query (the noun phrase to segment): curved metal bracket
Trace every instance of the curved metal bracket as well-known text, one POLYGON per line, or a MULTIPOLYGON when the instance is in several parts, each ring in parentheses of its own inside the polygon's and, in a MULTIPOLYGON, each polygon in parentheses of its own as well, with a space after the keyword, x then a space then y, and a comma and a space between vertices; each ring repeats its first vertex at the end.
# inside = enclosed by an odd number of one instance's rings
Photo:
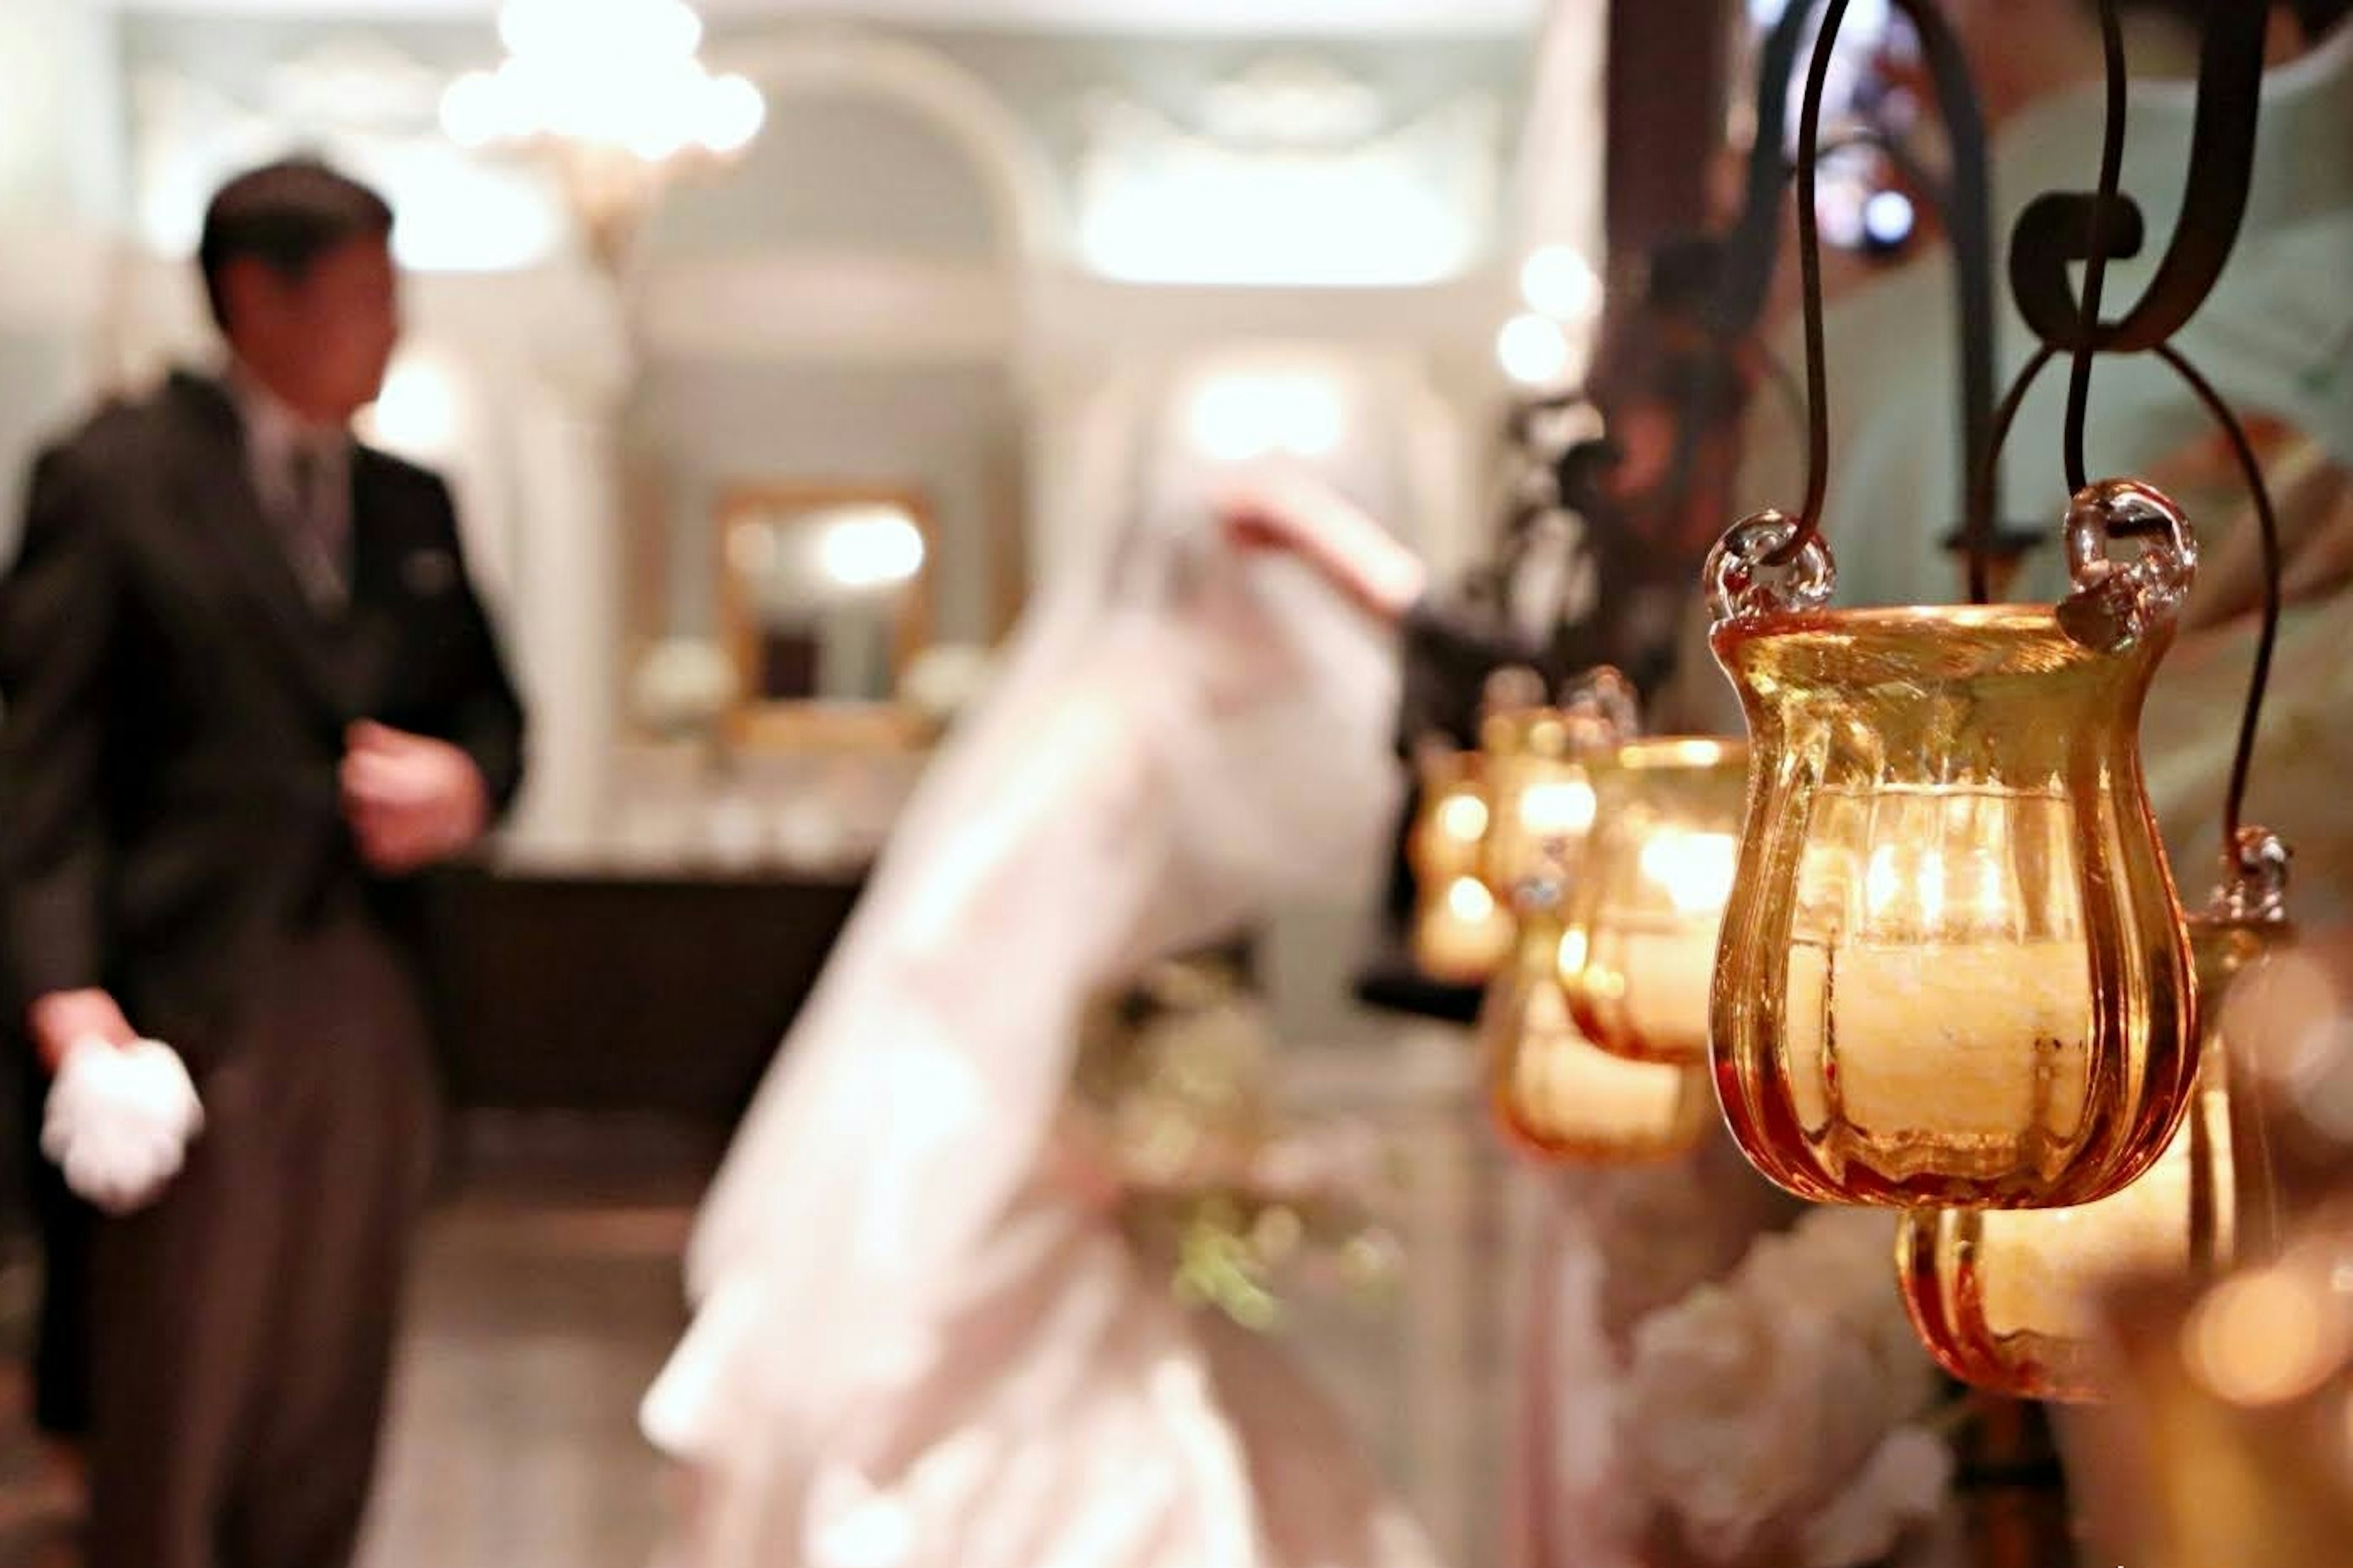
MULTIPOLYGON (((2202 27, 2195 115, 2182 209, 2167 250, 2140 301, 2117 319, 2096 325, 2092 346, 2104 353, 2140 353, 2157 348, 2188 322, 2211 291, 2235 245, 2246 209, 2253 172, 2267 23, 2267 6, 2249 4, 2211 6, 2202 27)), ((2052 193, 2027 205, 2013 228, 2009 272, 2014 298, 2028 325, 2042 341, 2071 351, 2080 347, 2086 330, 2070 268, 2089 258, 2101 202, 2094 193, 2052 193)), ((2106 252, 2110 260, 2135 258, 2145 242, 2143 216, 2128 196, 2121 196, 2107 221, 2106 252)))

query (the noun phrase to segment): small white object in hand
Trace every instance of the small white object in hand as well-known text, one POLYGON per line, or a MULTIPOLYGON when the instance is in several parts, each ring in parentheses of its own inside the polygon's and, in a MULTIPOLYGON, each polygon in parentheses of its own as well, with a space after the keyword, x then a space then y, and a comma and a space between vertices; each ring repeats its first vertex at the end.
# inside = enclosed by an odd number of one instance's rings
POLYGON ((121 1048, 93 1037, 74 1044, 58 1068, 46 1103, 41 1147, 78 1194, 111 1215, 126 1215, 154 1203, 184 1166, 186 1146, 204 1127, 203 1107, 180 1057, 163 1043, 146 1039, 121 1048))

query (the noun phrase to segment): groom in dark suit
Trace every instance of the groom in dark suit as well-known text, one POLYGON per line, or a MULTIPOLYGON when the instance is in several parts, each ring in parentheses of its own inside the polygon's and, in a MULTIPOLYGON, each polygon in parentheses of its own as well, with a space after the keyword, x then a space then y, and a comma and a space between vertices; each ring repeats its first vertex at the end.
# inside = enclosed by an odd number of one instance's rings
POLYGON ((200 249, 205 285, 230 355, 220 378, 179 374, 149 398, 109 406, 37 462, 18 559, 0 595, 0 946, 33 1047, 52 1071, 71 1049, 160 1038, 185 1058, 207 1119, 178 1176, 150 1207, 96 1224, 86 1305, 90 1333, 90 1568, 337 1568, 352 1556, 375 1465, 400 1285, 427 1176, 434 1095, 417 973, 413 874, 472 847, 517 790, 523 717, 463 563, 449 493, 436 476, 352 441, 348 422, 377 395, 399 328, 389 208, 373 193, 318 163, 291 161, 237 178, 211 204, 200 249))

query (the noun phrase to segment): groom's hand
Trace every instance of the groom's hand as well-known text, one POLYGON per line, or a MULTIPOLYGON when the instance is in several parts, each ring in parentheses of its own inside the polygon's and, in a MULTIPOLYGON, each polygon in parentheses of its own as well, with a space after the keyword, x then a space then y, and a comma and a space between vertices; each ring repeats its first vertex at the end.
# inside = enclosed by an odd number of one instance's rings
POLYGON ((454 744, 364 721, 351 728, 340 777, 343 812, 367 865, 379 874, 406 875, 464 852, 486 832, 491 817, 488 787, 472 758, 454 744))
POLYGON ((86 1039, 93 1038, 124 1048, 139 1038, 111 993, 92 988, 50 993, 36 999, 30 1005, 26 1020, 43 1068, 54 1076, 73 1047, 86 1039))

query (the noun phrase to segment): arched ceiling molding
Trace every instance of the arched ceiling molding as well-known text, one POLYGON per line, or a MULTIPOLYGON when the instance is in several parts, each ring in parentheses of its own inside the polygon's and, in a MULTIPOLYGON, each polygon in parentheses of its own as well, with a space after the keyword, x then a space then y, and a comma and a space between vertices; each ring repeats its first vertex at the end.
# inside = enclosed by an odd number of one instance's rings
POLYGON ((786 93, 871 94, 904 108, 937 129, 971 159, 991 194, 1001 226, 1022 262, 1052 259, 1065 250, 1069 230, 1050 164, 1016 117, 982 79, 934 47, 850 27, 828 28, 733 40, 714 53, 716 63, 749 77, 771 96, 786 93))

